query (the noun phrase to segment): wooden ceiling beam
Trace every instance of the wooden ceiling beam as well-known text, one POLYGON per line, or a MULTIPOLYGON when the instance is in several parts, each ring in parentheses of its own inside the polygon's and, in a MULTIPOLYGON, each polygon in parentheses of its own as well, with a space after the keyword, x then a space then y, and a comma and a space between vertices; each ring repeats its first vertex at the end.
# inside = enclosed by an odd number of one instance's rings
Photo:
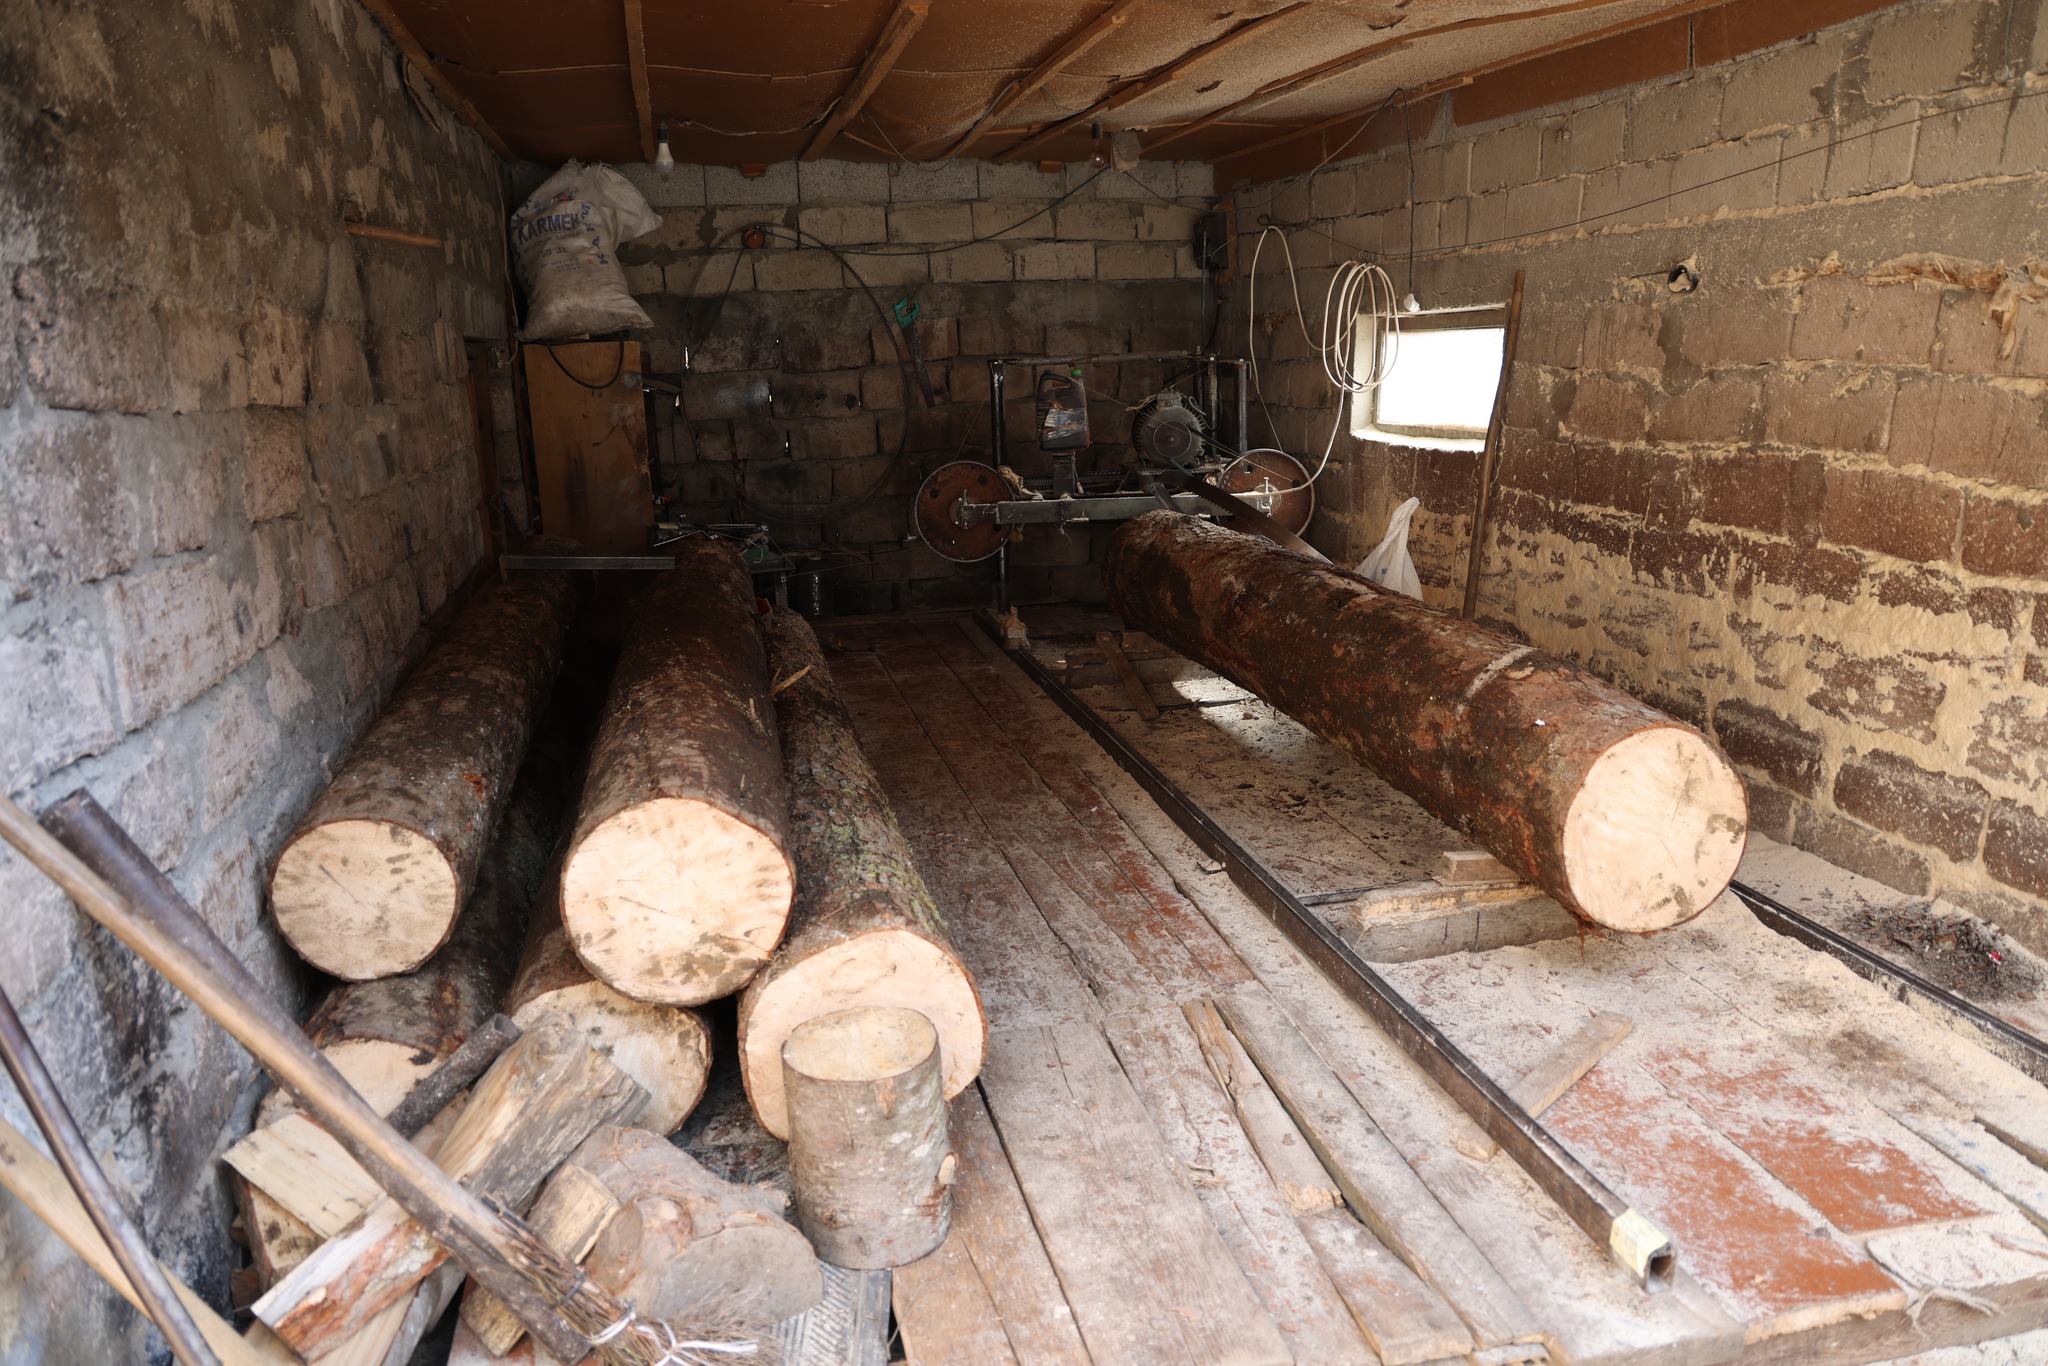
POLYGON ((1009 88, 940 159, 947 160, 960 154, 980 136, 984 129, 1006 115, 1126 22, 1130 10, 1138 0, 1116 0, 1111 6, 1072 35, 1051 54, 1009 88))
POLYGON ((364 6, 398 49, 418 69, 440 99, 466 123, 476 130, 501 157, 511 160, 513 155, 506 141, 440 71, 434 59, 415 38, 396 12, 389 0, 363 0, 364 6))
POLYGON ((1087 108, 1044 129, 991 158, 998 163, 1021 159, 1070 129, 1089 122, 1171 84, 1236 47, 1271 30, 1277 24, 1312 7, 1306 0, 1301 1, 1239 26, 1194 49, 1146 77, 1119 88, 1087 108))
POLYGON ((656 123, 652 104, 644 25, 644 0, 622 0, 629 70, 643 162, 653 162, 657 154, 656 123))
MULTIPOLYGON (((1335 57, 1301 72, 1271 81, 1236 101, 1168 132, 1151 143, 1156 149, 1253 108, 1351 72, 1413 44, 1420 39, 1445 33, 1506 23, 1540 19, 1619 3, 1623 0, 1572 0, 1540 9, 1479 16, 1398 35, 1335 57)), ((1656 17, 1668 17, 1668 10, 1656 17)))
POLYGON ((801 155, 801 160, 810 161, 819 158, 864 106, 892 69, 929 14, 930 0, 900 0, 847 90, 831 110, 801 155))

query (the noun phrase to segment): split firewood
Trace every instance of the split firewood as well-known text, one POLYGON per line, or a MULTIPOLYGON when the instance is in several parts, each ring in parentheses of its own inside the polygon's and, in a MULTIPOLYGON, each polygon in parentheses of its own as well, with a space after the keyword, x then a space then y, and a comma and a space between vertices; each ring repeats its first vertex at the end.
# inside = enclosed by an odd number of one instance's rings
MULTIPOLYGON (((618 1210, 621 1204, 599 1180, 573 1161, 563 1165, 546 1185, 526 1219, 537 1236, 570 1262, 581 1262, 618 1210)), ((473 1337, 480 1352, 495 1359, 509 1352, 525 1337, 525 1328, 502 1302, 480 1287, 471 1286, 460 1312, 467 1332, 473 1337)))
MULTIPOLYGON (((514 1210, 524 1210, 543 1180, 597 1125, 630 1121, 646 1104, 645 1092, 567 1029, 556 1027, 528 1031, 481 1080, 435 1154, 437 1164, 477 1194, 491 1196, 514 1210)), ((366 1320, 405 1295, 447 1259, 445 1250, 388 1197, 378 1200, 353 1226, 326 1242, 256 1304, 253 1312, 309 1361, 326 1355, 361 1329, 366 1320)))
POLYGON ((1582 918, 1609 928, 1643 933, 1697 917, 1725 889, 1743 852, 1747 828, 1747 794, 1733 766, 1702 733, 1557 657, 1252 536, 1163 509, 1146 513, 1116 531, 1102 570, 1109 604, 1126 621, 1251 690, 1361 762, 1582 918))
POLYGON ((408 677, 287 844, 271 876, 271 901, 281 933, 309 963, 345 980, 366 980, 414 970, 447 943, 476 882, 488 842, 507 805, 522 756, 551 690, 570 631, 590 593, 588 575, 567 572, 530 574, 485 590, 459 614, 447 634, 408 677))
POLYGON ((946 1107, 940 1084, 939 1037, 929 1021, 915 1011, 894 1007, 862 1007, 813 1018, 794 1030, 782 1048, 790 1131, 790 1168, 799 1223, 819 1254, 834 1265, 854 1270, 906 1266, 942 1244, 950 1226, 951 1192, 958 1161, 948 1140, 946 1107))
POLYGON ((594 1243, 585 1265, 591 1279, 649 1316, 700 1321, 724 1314, 756 1325, 771 1324, 808 1310, 824 1292, 817 1257, 803 1235, 783 1217, 784 1197, 772 1187, 738 1185, 717 1177, 683 1151, 644 1130, 612 1127, 595 1133, 570 1161, 608 1189, 621 1206, 594 1243))
POLYGON ((562 917, 577 952, 598 977, 628 997, 668 1005, 697 1005, 739 990, 767 960, 784 931, 794 890, 785 786, 751 580, 738 551, 724 542, 698 538, 677 546, 675 570, 662 574, 638 601, 590 759, 588 776, 562 875, 562 917))
POLYGON ((667 1134, 682 1125, 703 1094, 710 1068, 710 1037, 703 1019, 692 1009, 648 1003, 625 996, 595 977, 575 952, 560 918, 558 878, 545 881, 530 918, 525 952, 502 1009, 522 1028, 536 1028, 553 1019, 577 1029, 589 1044, 649 1092, 650 1101, 638 1124, 656 1133, 667 1134))
POLYGON ((905 1007, 924 1015, 938 1031, 944 1092, 949 1099, 971 1084, 981 1067, 987 1038, 986 1019, 973 978, 958 956, 872 767, 862 751, 810 625, 795 612, 777 608, 767 621, 769 660, 781 687, 774 700, 789 787, 791 846, 800 878, 787 941, 740 998, 738 1032, 743 1078, 761 1125, 778 1137, 789 1137, 780 1049, 793 1030, 810 1018, 859 1006, 905 1007))

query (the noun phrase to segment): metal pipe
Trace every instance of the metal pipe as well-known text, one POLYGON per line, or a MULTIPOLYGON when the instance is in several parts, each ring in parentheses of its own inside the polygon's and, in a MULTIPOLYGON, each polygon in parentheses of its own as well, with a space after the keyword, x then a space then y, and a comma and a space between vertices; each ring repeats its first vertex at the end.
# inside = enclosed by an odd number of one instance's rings
POLYGON ((209 1347, 97 1163, 4 989, 0 989, 0 1057, 49 1143, 57 1163, 133 1289, 146 1314, 182 1366, 219 1366, 219 1359, 209 1347))
POLYGON ((1203 851, 1224 864, 1234 883, 1332 982, 1358 1005, 1603 1249, 1651 1290, 1668 1289, 1677 1264, 1670 1238, 1611 1190, 1306 906, 1281 879, 1225 831, 1126 739, 1062 684, 1029 650, 1008 655, 1124 768, 1203 851))
POLYGON ((989 463, 993 466, 1001 466, 1006 462, 1005 367, 1007 362, 1001 359, 991 359, 988 363, 990 378, 991 416, 991 450, 989 463))
POLYGON ((1249 449, 1249 384, 1248 363, 1243 358, 1231 362, 1236 371, 1234 388, 1235 398, 1236 454, 1242 457, 1249 449))

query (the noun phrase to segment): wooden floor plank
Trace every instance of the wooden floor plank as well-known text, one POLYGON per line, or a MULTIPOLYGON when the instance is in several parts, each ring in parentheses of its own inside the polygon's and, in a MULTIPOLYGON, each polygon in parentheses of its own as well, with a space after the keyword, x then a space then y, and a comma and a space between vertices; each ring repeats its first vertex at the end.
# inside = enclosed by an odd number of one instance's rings
POLYGON ((1235 1116, 1231 1102, 1210 1073, 1184 1015, 1171 1007, 1158 1007, 1109 1017, 1104 1026, 1121 1065, 1227 1246, 1301 1366, 1377 1365, 1342 1294, 1325 1269, 1235 1116))
POLYGON ((1994 1189, 2042 1231, 2048 1232, 2048 1172, 2037 1166, 1977 1124, 1930 1113, 1898 1112, 1894 1118, 1950 1159, 1994 1189))
MULTIPOLYGON (((1326 1058, 1338 1059, 1337 1074, 1461 1226, 1483 1241, 1496 1265, 1538 1314, 1559 1357, 1586 1366, 1716 1366, 1743 1353, 1741 1328, 1682 1273, 1675 1293, 1647 1295, 1510 1162, 1473 1162, 1459 1153, 1458 1142, 1484 1139, 1482 1134, 1355 1005, 1307 961, 1237 889, 1211 866, 1131 778, 1012 664, 989 654, 987 688, 1002 687, 1015 701, 1021 721, 1068 757, 1181 894, 1194 904, 1326 1058)), ((1446 835, 1443 847, 1464 847, 1446 835)))
POLYGON ((1158 1133, 1096 1026, 1073 1024, 993 1034, 984 1083, 991 1115, 1090 1355, 1097 1366, 1153 1366, 1157 1363, 1289 1363, 1293 1357, 1193 1193, 1177 1179, 1158 1133))
POLYGON ((1444 1210, 1406 1161, 1277 1006, 1260 992, 1247 990, 1219 1004, 1226 1021, 1337 1182, 1356 1215, 1437 1294, 1450 1303, 1482 1348, 1541 1341, 1541 1323, 1459 1224, 1444 1210))
POLYGON ((931 626, 924 633, 935 654, 955 673, 1072 816, 1153 912, 1152 923, 1177 941, 1213 991, 1251 981, 1249 969, 1203 916, 1179 890, 1077 762, 1073 749, 1099 755, 1096 745, 1061 714, 1062 729, 1049 730, 1037 722, 1012 685, 1024 681, 995 644, 963 624, 950 631, 931 626))
POLYGON ((956 1227, 936 1251, 900 1270, 892 1282, 893 1306, 906 1360, 914 1366, 1018 1366, 997 1311, 956 1227))
POLYGON ((1008 1027, 1098 1018, 1102 1012, 1064 945, 996 850, 991 835, 875 655, 843 652, 830 658, 830 669, 855 723, 857 735, 875 768, 958 949, 975 978, 991 1020, 1008 1027))
POLYGON ((1407 1366, 1466 1355, 1475 1347, 1470 1332, 1444 1300, 1420 1280, 1410 1268, 1382 1244, 1347 1210, 1327 1210, 1301 1216, 1299 1224, 1329 1276, 1337 1285, 1385 1366, 1407 1366))

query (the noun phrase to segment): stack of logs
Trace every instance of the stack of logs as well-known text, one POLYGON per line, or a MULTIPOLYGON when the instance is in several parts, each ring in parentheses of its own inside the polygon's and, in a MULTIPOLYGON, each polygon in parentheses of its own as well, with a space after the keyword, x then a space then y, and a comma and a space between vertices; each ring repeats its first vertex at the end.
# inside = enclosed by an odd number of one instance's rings
MULTIPOLYGON (((743 559, 727 542, 694 539, 632 604, 632 621, 588 746, 563 674, 593 586, 580 571, 534 571, 480 593, 398 690, 279 854, 269 888, 279 930, 310 965, 340 980, 307 1021, 308 1036, 374 1107, 466 1186, 525 1216, 537 1235, 639 1311, 718 1330, 802 1313, 822 1292, 817 1256, 846 1267, 899 1266, 938 1245, 953 1171, 943 1106, 979 1073, 987 1031, 979 996, 910 857, 806 621, 757 603, 743 559), (734 1057, 760 1125, 789 1143, 798 1227, 786 1220, 779 1190, 724 1182, 667 1141, 701 1099, 719 1043, 699 1006, 736 996, 734 1057)), ((231 1150, 256 1317, 304 1361, 402 1362, 457 1292, 462 1275, 315 1121, 276 1092, 259 1109, 257 1130, 231 1150)), ((548 1359, 504 1306, 473 1287, 462 1306, 461 1360, 548 1359)))

